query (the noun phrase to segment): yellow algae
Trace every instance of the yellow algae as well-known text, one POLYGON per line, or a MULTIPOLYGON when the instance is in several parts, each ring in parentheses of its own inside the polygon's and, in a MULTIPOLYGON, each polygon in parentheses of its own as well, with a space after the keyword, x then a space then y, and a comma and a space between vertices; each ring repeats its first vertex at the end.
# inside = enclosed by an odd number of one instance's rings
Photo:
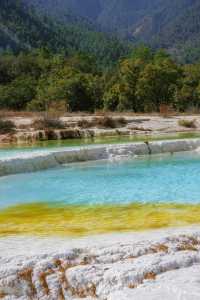
POLYGON ((145 230, 189 225, 200 223, 200 204, 196 205, 172 204, 143 204, 135 203, 127 205, 99 205, 93 206, 87 205, 83 206, 63 205, 52 205, 41 203, 21 205, 8 208, 0 211, 0 236, 4 236, 16 234, 27 235, 54 235, 77 236, 104 233, 145 230))

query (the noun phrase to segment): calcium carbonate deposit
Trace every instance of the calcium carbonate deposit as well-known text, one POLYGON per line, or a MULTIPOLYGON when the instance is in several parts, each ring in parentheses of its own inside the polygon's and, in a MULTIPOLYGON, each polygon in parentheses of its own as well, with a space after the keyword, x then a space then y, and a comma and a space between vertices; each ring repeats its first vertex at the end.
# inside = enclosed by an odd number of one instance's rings
MULTIPOLYGON (((112 234, 103 236, 86 238, 79 240, 51 238, 11 237, 0 238, 0 299, 11 300, 75 300, 83 299, 88 300, 170 300, 200 300, 200 228, 194 226, 190 228, 161 230, 150 233, 126 233, 119 235, 112 234)), ((57 167, 66 163, 90 160, 113 159, 129 156, 146 155, 161 153, 197 150, 200 146, 200 138, 190 140, 181 140, 106 146, 101 146, 78 148, 23 155, 18 157, 0 159, 0 176, 18 173, 28 172, 57 167)))
POLYGON ((142 300, 146 299, 151 300, 191 300, 200 299, 200 228, 177 229, 165 231, 158 231, 151 233, 112 235, 90 238, 78 241, 42 240, 34 238, 5 238, 0 240, 1 255, 0 260, 0 292, 1 298, 6 300, 27 299, 56 300, 60 299, 73 300, 83 299, 92 300, 98 299, 103 300, 129 300, 133 299, 142 300))
POLYGON ((74 162, 88 161, 106 159, 110 159, 118 157, 144 155, 148 155, 162 153, 171 153, 183 151, 189 151, 197 149, 200 145, 200 139, 186 139, 182 140, 171 140, 141 143, 133 143, 117 145, 112 145, 90 146, 74 148, 56 151, 49 151, 23 154, 15 157, 0 158, 0 176, 19 173, 30 172, 52 168, 58 167, 63 164, 74 162))

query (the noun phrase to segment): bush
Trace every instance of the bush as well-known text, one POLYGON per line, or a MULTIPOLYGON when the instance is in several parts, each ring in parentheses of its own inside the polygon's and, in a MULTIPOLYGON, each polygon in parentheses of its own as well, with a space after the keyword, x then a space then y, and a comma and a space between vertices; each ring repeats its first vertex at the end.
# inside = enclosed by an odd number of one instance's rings
POLYGON ((125 119, 121 117, 119 118, 114 118, 106 117, 105 115, 105 117, 97 119, 96 120, 96 124, 98 127, 109 128, 113 128, 122 127, 126 125, 127 123, 125 119))
POLYGON ((187 120, 183 119, 185 120, 179 120, 179 126, 180 126, 188 128, 196 128, 197 127, 196 124, 196 120, 187 120))
POLYGON ((12 121, 6 120, 1 120, 0 118, 0 134, 14 133, 12 132, 14 132, 16 127, 14 123, 12 121))
POLYGON ((116 128, 125 126, 127 123, 125 119, 121 117, 119 118, 112 118, 107 116, 103 116, 105 117, 96 118, 91 121, 84 120, 80 120, 78 123, 78 126, 82 128, 89 128, 93 127, 104 128, 116 128))
POLYGON ((55 119, 43 118, 44 119, 40 119, 33 122, 32 127, 37 130, 52 129, 63 129, 65 128, 65 124, 60 120, 59 119, 55 119))

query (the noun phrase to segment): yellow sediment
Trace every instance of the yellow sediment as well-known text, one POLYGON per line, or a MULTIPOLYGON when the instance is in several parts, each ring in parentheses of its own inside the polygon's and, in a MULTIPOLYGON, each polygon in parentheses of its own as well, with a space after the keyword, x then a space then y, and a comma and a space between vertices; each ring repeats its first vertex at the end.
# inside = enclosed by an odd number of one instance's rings
POLYGON ((75 236, 115 232, 134 231, 154 229, 169 227, 183 226, 200 223, 200 205, 157 204, 141 204, 135 203, 128 205, 114 205, 78 206, 60 205, 60 206, 37 203, 28 205, 20 205, 0 211, 0 236, 4 236, 16 234, 28 235, 52 235, 75 236))

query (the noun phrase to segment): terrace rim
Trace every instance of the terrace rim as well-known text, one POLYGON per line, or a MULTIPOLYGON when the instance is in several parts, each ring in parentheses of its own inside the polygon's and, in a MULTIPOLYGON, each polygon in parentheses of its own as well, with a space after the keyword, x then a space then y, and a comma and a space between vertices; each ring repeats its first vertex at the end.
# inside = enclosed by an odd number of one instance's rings
POLYGON ((145 142, 137 142, 124 144, 102 145, 85 146, 70 148, 65 148, 61 150, 50 150, 46 152, 40 152, 34 153, 34 151, 26 154, 20 154, 14 157, 0 158, 0 176, 3 176, 20 173, 32 172, 54 168, 70 163, 91 161, 106 160, 116 158, 133 157, 138 156, 159 154, 166 153, 172 153, 197 150, 200 146, 200 137, 195 139, 185 139, 169 140, 145 142))

